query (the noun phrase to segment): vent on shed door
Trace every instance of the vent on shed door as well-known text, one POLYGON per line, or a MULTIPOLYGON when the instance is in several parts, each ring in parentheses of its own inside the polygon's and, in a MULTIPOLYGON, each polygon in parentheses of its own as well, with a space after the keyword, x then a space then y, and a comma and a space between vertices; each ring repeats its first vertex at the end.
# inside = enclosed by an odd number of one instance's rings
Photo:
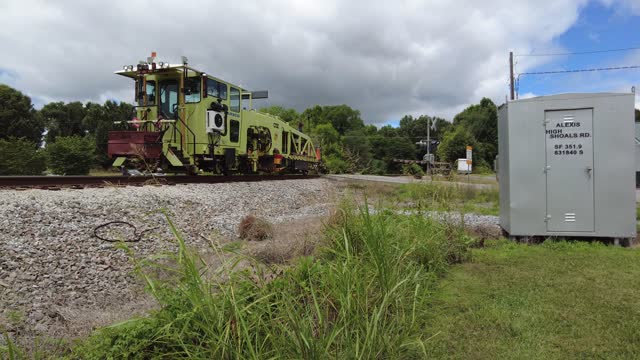
POLYGON ((574 222, 576 221, 576 217, 575 213, 565 213, 565 222, 574 222))

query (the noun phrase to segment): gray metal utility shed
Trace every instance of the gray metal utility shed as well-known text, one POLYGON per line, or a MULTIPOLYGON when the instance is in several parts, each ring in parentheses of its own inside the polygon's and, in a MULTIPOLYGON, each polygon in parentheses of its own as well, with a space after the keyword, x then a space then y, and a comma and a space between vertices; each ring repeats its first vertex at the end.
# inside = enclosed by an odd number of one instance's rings
POLYGON ((547 96, 511 101, 501 106, 498 111, 500 205, 500 225, 510 236, 550 236, 636 238, 635 203, 635 151, 634 94, 608 93, 589 94, 566 94, 547 96))

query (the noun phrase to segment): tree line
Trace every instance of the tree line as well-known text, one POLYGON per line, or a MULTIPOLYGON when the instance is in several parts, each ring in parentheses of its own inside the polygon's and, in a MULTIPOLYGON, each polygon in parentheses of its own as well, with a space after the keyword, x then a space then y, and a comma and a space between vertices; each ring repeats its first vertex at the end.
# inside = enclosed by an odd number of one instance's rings
POLYGON ((0 175, 40 175, 47 169, 56 174, 77 175, 88 174, 90 169, 96 167, 109 167, 112 161, 107 157, 107 148, 108 132, 116 127, 115 122, 130 118, 134 107, 130 104, 107 101, 103 104, 74 102, 53 102, 45 105, 39 110, 35 109, 29 97, 6 85, 0 84, 0 175))
POLYGON ((331 173, 345 173, 358 172, 374 174, 400 173, 401 167, 393 159, 422 159, 427 152, 427 148, 436 155, 436 160, 453 163, 457 159, 466 157, 466 146, 474 146, 474 168, 480 172, 490 171, 493 160, 497 153, 497 107, 490 99, 484 98, 481 102, 470 106, 455 116, 452 123, 442 118, 423 115, 416 117, 407 114, 399 122, 398 128, 387 124, 379 128, 373 125, 366 125, 361 116, 360 112, 346 105, 328 106, 316 105, 299 113, 294 109, 277 106, 266 107, 259 111, 277 116, 295 126, 301 124, 305 132, 309 133, 317 145, 321 146, 326 167, 331 173), (430 145, 426 143, 428 133, 433 140, 430 145))
MULTIPOLYGON (((346 105, 326 106, 316 105, 301 112, 280 106, 261 108, 262 112, 277 116, 311 135, 317 145, 321 146, 326 167, 330 172, 337 173, 360 172, 374 174, 398 173, 402 168, 393 159, 422 159, 428 146, 440 161, 452 162, 459 158, 464 158, 467 144, 474 147, 474 170, 488 171, 497 152, 497 108, 491 100, 485 98, 456 115, 451 122, 439 117, 406 115, 399 122, 398 128, 388 125, 379 128, 365 123, 359 111, 346 105), (433 141, 429 146, 425 141, 428 131, 433 141)), ((108 168, 112 162, 107 156, 107 132, 116 128, 116 122, 131 118, 134 106, 123 102, 107 101, 103 104, 74 102, 54 102, 46 104, 39 110, 35 109, 29 97, 6 85, 0 84, 0 175, 26 175, 41 174, 47 169, 56 174, 87 174, 91 168, 98 167, 108 168)))

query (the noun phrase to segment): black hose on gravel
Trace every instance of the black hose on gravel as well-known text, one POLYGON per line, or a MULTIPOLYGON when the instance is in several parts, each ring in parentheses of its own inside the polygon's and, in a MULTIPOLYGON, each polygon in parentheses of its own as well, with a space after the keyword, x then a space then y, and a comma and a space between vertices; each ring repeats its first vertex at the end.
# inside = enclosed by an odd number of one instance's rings
POLYGON ((128 222, 124 221, 112 221, 98 226, 94 228, 94 236, 99 239, 104 241, 111 242, 139 242, 146 232, 153 231, 159 227, 156 227, 144 230, 139 233, 138 234, 136 226, 128 222), (123 239, 111 239, 103 237, 98 234, 98 230, 114 224, 125 225, 133 229, 134 238, 122 240, 123 239))

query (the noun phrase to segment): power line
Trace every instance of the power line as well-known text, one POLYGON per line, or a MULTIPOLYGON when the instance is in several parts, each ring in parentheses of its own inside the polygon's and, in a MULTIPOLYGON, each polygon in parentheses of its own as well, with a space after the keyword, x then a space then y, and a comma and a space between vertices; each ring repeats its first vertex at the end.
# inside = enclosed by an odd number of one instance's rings
POLYGON ((608 67, 600 68, 578 69, 565 70, 551 71, 529 72, 519 73, 517 76, 515 88, 516 94, 517 96, 519 93, 520 77, 523 75, 538 75, 553 74, 574 73, 589 72, 606 71, 617 70, 636 69, 640 68, 640 65, 632 65, 628 66, 608 67))
POLYGON ((519 54, 513 55, 516 57, 531 57, 554 56, 560 56, 579 55, 594 54, 599 53, 620 52, 625 51, 640 50, 640 47, 630 47, 628 48, 611 49, 603 50, 599 50, 587 51, 577 52, 555 53, 531 54, 519 54))
POLYGON ((608 67, 600 68, 578 69, 565 70, 553 71, 529 72, 519 73, 518 76, 519 77, 522 75, 537 75, 550 74, 571 73, 588 72, 605 71, 616 70, 635 69, 640 68, 640 65, 629 65, 631 66, 608 67))

